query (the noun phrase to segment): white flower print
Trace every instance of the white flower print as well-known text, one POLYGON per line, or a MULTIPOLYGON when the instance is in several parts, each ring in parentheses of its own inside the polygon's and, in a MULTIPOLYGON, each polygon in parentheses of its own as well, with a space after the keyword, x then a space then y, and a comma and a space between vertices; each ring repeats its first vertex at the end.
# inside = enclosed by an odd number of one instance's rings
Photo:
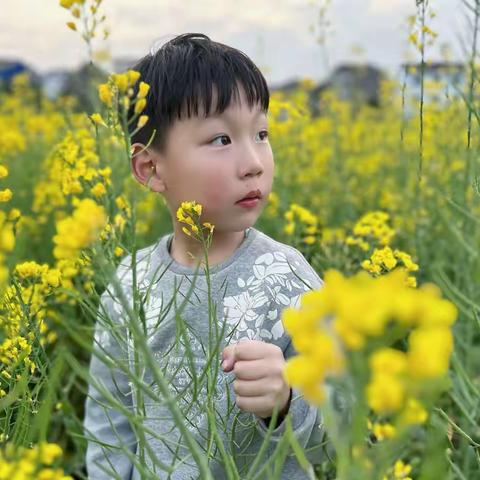
POLYGON ((224 313, 227 319, 227 323, 233 326, 237 325, 237 331, 243 332, 247 330, 250 322, 257 320, 258 323, 258 314, 255 310, 256 308, 260 308, 269 301, 263 292, 251 293, 247 290, 237 295, 224 298, 224 313))
POLYGON ((289 306, 298 306, 301 294, 309 289, 295 277, 294 272, 300 264, 298 262, 290 263, 283 252, 277 251, 263 254, 256 259, 252 268, 252 274, 246 279, 238 277, 237 285, 243 291, 237 295, 224 298, 224 311, 227 316, 227 322, 234 326, 238 323, 234 336, 237 341, 239 338, 252 339, 279 340, 285 333, 283 325, 278 312, 289 306), (266 313, 262 307, 270 303, 270 308, 266 313))

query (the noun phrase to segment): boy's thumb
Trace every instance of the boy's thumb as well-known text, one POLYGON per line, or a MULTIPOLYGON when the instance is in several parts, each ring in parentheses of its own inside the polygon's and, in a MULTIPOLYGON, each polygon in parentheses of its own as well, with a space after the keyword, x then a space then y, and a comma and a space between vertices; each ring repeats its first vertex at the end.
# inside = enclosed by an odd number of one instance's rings
POLYGON ((222 367, 224 371, 224 372, 228 372, 232 370, 234 365, 234 353, 235 345, 231 345, 226 347, 225 347, 222 353, 222 367))

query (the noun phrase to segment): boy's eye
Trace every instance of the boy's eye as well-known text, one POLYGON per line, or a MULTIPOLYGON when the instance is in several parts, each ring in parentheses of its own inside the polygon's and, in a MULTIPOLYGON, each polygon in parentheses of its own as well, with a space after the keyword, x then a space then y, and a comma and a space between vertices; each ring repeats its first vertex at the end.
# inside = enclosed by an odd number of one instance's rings
POLYGON ((263 142, 268 139, 268 131, 264 130, 263 130, 259 132, 258 133, 258 137, 259 137, 261 142, 263 142))
MULTIPOLYGON (((212 145, 227 145, 232 142, 231 141, 229 136, 227 135, 218 135, 218 137, 216 137, 209 143, 212 145), (220 139, 220 143, 214 143, 219 139, 220 139)), ((268 134, 267 130, 260 130, 262 131, 258 132, 260 139, 261 142, 263 142, 268 138, 268 134)))
POLYGON ((229 135, 220 135, 216 137, 210 142, 213 145, 224 145, 224 146, 230 143, 230 138, 227 136, 229 135), (216 142, 219 138, 220 139, 220 143, 216 142))

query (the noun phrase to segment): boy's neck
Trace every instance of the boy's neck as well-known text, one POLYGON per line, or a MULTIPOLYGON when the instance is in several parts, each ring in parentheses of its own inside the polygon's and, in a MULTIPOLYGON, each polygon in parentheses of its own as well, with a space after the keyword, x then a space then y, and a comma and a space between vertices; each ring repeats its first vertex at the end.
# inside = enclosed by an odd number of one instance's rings
MULTIPOLYGON (((175 228, 174 234, 170 248, 170 255, 176 262, 184 266, 195 268, 199 262, 204 262, 204 252, 202 244, 197 240, 184 234, 181 230, 175 228)), ((230 258, 244 240, 247 231, 231 232, 220 232, 214 231, 211 245, 208 251, 209 266, 211 267, 221 263, 230 258)))

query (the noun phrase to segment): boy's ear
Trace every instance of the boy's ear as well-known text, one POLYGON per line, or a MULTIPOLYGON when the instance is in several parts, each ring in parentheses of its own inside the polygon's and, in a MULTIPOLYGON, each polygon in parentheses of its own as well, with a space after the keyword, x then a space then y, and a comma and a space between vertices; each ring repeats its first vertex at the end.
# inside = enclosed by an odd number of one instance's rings
POLYGON ((131 145, 131 169, 133 174, 137 181, 151 190, 160 193, 166 190, 163 176, 160 171, 159 166, 159 155, 157 154, 151 149, 140 143, 136 143, 131 145))

